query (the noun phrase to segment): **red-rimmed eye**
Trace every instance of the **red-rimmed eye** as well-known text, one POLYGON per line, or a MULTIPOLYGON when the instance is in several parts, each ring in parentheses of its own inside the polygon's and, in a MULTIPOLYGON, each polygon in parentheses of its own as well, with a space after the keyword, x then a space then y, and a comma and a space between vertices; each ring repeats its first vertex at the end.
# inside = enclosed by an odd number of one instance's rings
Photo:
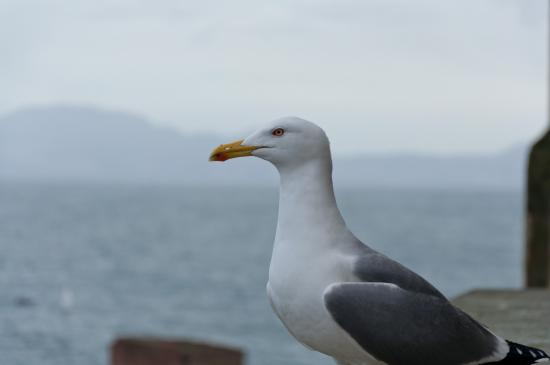
POLYGON ((284 129, 280 128, 279 128, 272 130, 272 135, 279 137, 283 135, 285 133, 284 129))

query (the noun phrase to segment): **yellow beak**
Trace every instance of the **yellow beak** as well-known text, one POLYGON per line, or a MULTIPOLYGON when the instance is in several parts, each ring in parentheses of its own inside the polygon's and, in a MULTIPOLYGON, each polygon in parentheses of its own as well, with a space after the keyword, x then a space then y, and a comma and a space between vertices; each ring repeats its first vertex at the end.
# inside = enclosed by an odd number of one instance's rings
POLYGON ((245 140, 240 140, 238 141, 221 145, 214 149, 211 154, 209 160, 212 161, 218 161, 222 162, 229 159, 241 157, 252 156, 252 151, 262 147, 256 146, 243 146, 242 143, 245 140))

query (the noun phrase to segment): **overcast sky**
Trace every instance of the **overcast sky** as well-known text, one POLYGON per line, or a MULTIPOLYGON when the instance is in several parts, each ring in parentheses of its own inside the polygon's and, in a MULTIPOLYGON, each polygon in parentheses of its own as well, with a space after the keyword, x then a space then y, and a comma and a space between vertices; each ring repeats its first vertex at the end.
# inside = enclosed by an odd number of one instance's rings
POLYGON ((173 126, 185 132, 215 132, 237 138, 264 122, 285 115, 296 115, 320 123, 328 132, 338 153, 405 151, 448 153, 492 151, 533 139, 546 124, 546 27, 548 19, 545 0, 338 0, 234 1, 42 0, 0 0, 0 114, 30 105, 56 103, 88 104, 142 114, 154 122, 173 126))

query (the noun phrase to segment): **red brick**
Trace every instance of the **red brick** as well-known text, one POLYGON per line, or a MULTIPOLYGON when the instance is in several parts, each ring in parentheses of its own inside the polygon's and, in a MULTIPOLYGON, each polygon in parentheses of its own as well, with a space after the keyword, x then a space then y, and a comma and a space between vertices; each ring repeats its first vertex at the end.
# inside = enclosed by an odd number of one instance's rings
POLYGON ((167 340, 151 338, 122 338, 115 341, 111 347, 111 365, 242 365, 244 356, 241 350, 182 340, 167 340))

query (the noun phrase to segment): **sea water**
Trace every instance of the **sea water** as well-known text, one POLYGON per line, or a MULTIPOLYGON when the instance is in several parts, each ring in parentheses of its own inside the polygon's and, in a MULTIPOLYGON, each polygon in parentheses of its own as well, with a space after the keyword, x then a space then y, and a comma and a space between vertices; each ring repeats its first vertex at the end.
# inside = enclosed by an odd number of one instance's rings
MULTIPOLYGON (((240 347, 247 351, 247 363, 255 365, 304 364, 332 364, 329 359, 306 349, 289 336, 272 312, 266 297, 265 288, 277 213, 277 192, 275 188, 242 188, 68 184, 2 184, 0 190, 0 363, 12 365, 103 365, 108 363, 108 346, 116 337, 143 335, 189 338, 240 347)), ((518 192, 402 190, 381 189, 346 189, 337 191, 337 198, 349 226, 363 241, 418 272, 451 297, 471 289, 483 287, 519 287, 522 279, 522 195, 518 192)))

